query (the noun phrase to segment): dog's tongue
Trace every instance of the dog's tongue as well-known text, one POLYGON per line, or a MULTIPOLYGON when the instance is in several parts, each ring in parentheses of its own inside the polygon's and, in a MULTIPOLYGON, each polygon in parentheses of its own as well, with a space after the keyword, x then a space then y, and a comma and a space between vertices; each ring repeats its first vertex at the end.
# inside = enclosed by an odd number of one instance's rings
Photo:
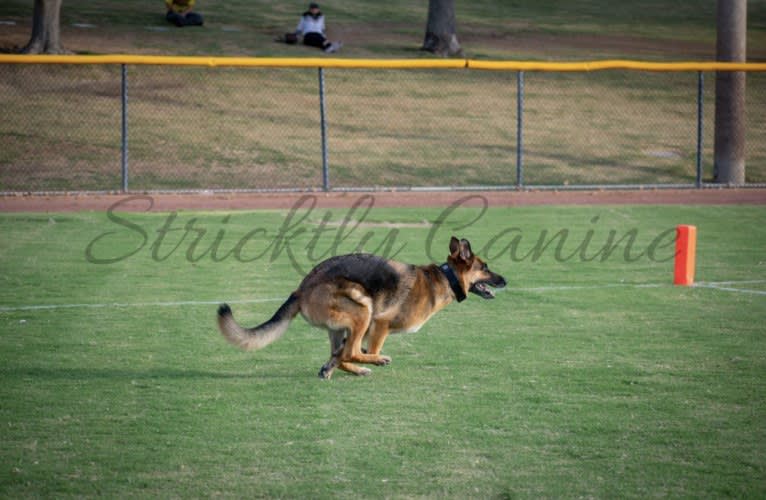
POLYGON ((493 297, 495 296, 492 290, 484 283, 477 283, 471 286, 480 293, 490 295, 488 296, 493 297))

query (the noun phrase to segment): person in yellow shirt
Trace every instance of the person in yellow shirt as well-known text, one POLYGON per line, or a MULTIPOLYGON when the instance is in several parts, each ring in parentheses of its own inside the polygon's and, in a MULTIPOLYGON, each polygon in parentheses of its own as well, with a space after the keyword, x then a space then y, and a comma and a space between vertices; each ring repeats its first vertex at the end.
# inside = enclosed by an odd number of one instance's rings
POLYGON ((203 17, 198 13, 192 10, 196 0, 164 0, 167 8, 166 20, 171 23, 179 27, 188 26, 203 26, 203 17))

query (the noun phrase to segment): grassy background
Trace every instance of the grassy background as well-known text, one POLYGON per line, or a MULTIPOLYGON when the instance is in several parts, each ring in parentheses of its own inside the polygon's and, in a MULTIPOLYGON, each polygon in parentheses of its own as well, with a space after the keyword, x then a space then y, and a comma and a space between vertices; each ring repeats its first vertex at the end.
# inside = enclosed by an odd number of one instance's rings
POLYGON ((762 325, 766 318, 763 207, 636 207, 492 208, 476 222, 477 210, 458 209, 427 245, 430 226, 441 210, 374 209, 345 240, 328 229, 311 245, 324 216, 338 226, 346 211, 300 213, 289 222, 287 247, 275 253, 273 242, 287 218, 287 212, 179 213, 168 223, 168 214, 122 214, 110 221, 105 214, 0 214, 0 441, 0 496, 139 496, 434 497, 584 497, 711 496, 763 497, 765 490, 766 353, 762 325), (269 316, 317 259, 354 249, 369 235, 365 249, 379 251, 394 230, 399 260, 420 263, 443 259, 451 232, 469 237, 511 284, 493 302, 476 299, 446 308, 417 334, 391 336, 384 350, 395 362, 362 379, 339 373, 327 384, 315 376, 327 356, 326 336, 297 318, 282 341, 254 354, 237 351, 222 340, 213 323, 217 301, 266 300, 233 306, 240 321, 251 325, 269 316), (536 259, 524 258, 541 235, 569 230, 561 255, 576 253, 579 244, 592 233, 586 257, 593 257, 613 229, 620 237, 635 228, 637 236, 630 257, 646 251, 653 240, 680 222, 698 225, 698 281, 751 281, 732 285, 762 294, 670 286, 672 249, 661 245, 654 256, 626 261, 624 243, 605 260, 556 259, 554 242, 536 259), (512 227, 522 236, 516 255, 501 251, 509 239, 491 240, 512 227), (242 248, 243 263, 225 254, 253 229, 265 230, 242 248), (92 255, 103 260, 137 252, 111 265, 86 261, 88 244, 108 233, 90 247, 92 255), (217 262, 204 252, 221 234, 217 262), (194 248, 195 229, 184 238, 183 226, 207 231, 194 248), (174 229, 158 244, 158 228, 174 229), (46 303, 60 308, 24 309, 46 303))
MULTIPOLYGON (((321 188, 321 151, 316 72, 312 70, 268 70, 137 67, 129 69, 129 150, 130 188, 137 190, 156 189, 321 188)), ((516 76, 512 73, 448 71, 404 71, 332 70, 326 74, 330 182, 332 187, 356 187, 512 185, 516 183, 516 76)), ((678 74, 601 72, 586 74, 530 74, 526 76, 524 159, 526 184, 693 184, 696 166, 696 74, 678 74)), ((117 67, 65 68, 7 66, 0 68, 0 104, 14 120, 0 121, 0 190, 116 190, 120 188, 120 103, 117 67)), ((761 139, 766 128, 766 77, 755 73, 748 78, 747 181, 766 182, 766 143, 761 139)), ((705 182, 713 179, 714 77, 706 74, 703 175, 705 182)))

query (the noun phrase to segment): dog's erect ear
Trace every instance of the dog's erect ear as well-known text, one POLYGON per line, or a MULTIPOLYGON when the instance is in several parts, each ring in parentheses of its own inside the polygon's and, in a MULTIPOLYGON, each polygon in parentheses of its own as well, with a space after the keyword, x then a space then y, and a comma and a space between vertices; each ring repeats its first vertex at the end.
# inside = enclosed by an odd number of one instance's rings
POLYGON ((453 258, 457 258, 460 250, 460 242, 456 237, 452 236, 451 238, 449 247, 450 255, 453 258))
POLYGON ((470 242, 465 239, 459 240, 453 236, 450 241, 450 256, 455 259, 459 259, 467 262, 473 257, 473 253, 471 249, 470 242))
POLYGON ((463 260, 467 261, 473 258, 473 253, 471 248, 470 243, 467 239, 462 239, 460 242, 460 255, 463 260))

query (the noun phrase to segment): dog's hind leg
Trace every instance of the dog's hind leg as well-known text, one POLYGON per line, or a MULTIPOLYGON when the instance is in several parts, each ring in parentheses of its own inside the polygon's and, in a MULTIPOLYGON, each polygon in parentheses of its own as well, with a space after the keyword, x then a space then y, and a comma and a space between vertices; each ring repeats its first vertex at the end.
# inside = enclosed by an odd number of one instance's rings
POLYGON ((345 290, 348 301, 343 309, 343 324, 348 325, 348 334, 339 357, 339 368, 354 374, 363 376, 372 373, 369 369, 356 366, 353 362, 366 362, 361 358, 368 355, 362 353, 362 343, 370 326, 373 311, 371 298, 359 287, 350 287, 345 290))
MULTIPOLYGON (((319 377, 323 379, 330 379, 335 369, 339 367, 344 370, 359 375, 366 375, 370 373, 368 369, 357 367, 351 363, 341 362, 340 358, 344 350, 345 344, 347 340, 346 334, 346 330, 328 330, 328 334, 330 341, 330 347, 331 351, 330 358, 322 367, 319 372, 319 377)), ((383 361, 374 364, 388 364, 391 359, 382 355, 383 361)), ((362 356, 366 356, 367 352, 361 348, 362 356)))
POLYGON ((330 342, 330 358, 322 367, 319 372, 319 377, 323 379, 330 379, 335 369, 340 363, 339 358, 345 343, 345 330, 328 330, 328 334, 330 342))
POLYGON ((350 330, 340 358, 341 362, 340 368, 359 375, 366 375, 371 372, 367 369, 356 367, 352 362, 380 365, 385 365, 391 362, 391 358, 375 353, 368 354, 362 351, 362 341, 367 335, 371 348, 375 348, 379 351, 383 341, 388 332, 387 324, 381 323, 381 334, 376 333, 377 323, 372 321, 372 302, 369 296, 357 293, 353 289, 350 296, 359 306, 354 314, 349 316, 350 330))
MULTIPOLYGON (((361 349, 362 343, 370 325, 373 308, 372 299, 360 285, 346 282, 345 286, 339 287, 335 285, 321 290, 317 289, 312 291, 311 298, 305 302, 312 306, 302 311, 309 321, 316 325, 322 325, 334 332, 339 331, 348 333, 338 355, 333 352, 330 360, 320 371, 320 376, 327 379, 336 363, 338 368, 356 375, 368 375, 372 372, 368 369, 356 366, 354 362, 385 364, 385 362, 378 362, 380 357, 364 354, 361 349)), ((331 347, 336 344, 340 335, 331 334, 331 347)))

